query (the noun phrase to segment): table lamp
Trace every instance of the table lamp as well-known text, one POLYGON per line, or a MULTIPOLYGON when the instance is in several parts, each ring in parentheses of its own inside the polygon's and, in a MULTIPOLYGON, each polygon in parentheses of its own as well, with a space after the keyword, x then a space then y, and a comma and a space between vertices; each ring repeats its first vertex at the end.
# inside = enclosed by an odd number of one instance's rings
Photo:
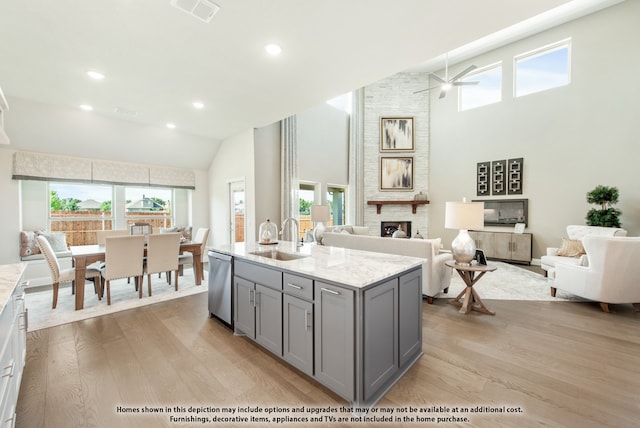
POLYGON ((324 222, 328 221, 330 218, 330 207, 327 205, 313 205, 311 208, 311 218, 312 222, 316 223, 314 230, 314 238, 317 244, 321 244, 323 235, 325 230, 324 222))
POLYGON ((463 266, 468 266, 475 256, 476 248, 475 242, 468 233, 468 229, 478 229, 484 227, 484 202, 467 202, 463 198, 463 202, 453 201, 447 201, 445 208, 445 228, 450 229, 459 229, 459 233, 453 241, 451 245, 453 257, 456 263, 463 266))

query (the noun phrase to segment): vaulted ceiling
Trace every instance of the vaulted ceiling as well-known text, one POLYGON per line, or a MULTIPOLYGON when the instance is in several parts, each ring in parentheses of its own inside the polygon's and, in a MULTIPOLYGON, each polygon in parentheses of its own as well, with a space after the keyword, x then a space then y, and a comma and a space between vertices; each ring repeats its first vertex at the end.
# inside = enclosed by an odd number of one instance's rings
MULTIPOLYGON (((90 113, 198 137, 215 144, 244 130, 264 126, 341 94, 409 68, 438 69, 443 55, 500 31, 504 34, 515 25, 553 17, 560 11, 590 10, 613 2, 609 0, 539 0, 535 1, 479 0, 214 0, 220 9, 208 24, 172 6, 169 0, 57 0, 3 0, 0 4, 0 87, 10 103, 24 100, 75 109, 88 103, 95 109, 90 113), (282 46, 282 54, 272 58, 263 49, 270 42, 282 46), (85 75, 91 69, 103 72, 106 78, 94 82, 85 75), (193 109, 192 101, 204 102, 203 110, 193 109), (175 122, 175 130, 163 129, 167 122, 175 122)), ((10 110, 4 121, 11 121, 10 110)), ((20 141, 11 141, 19 149, 20 141)))

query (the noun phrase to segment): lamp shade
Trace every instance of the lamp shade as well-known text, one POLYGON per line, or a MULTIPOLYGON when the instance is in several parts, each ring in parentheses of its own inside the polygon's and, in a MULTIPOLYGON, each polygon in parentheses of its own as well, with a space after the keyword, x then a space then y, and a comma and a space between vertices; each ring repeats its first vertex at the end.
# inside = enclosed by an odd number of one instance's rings
POLYGON ((327 205, 313 205, 311 208, 311 220, 314 222, 324 222, 329 221, 330 217, 330 207, 327 205))
POLYGON ((445 208, 445 228, 450 229, 462 229, 466 230, 473 229, 481 229, 484 225, 484 202, 471 202, 447 201, 445 208))

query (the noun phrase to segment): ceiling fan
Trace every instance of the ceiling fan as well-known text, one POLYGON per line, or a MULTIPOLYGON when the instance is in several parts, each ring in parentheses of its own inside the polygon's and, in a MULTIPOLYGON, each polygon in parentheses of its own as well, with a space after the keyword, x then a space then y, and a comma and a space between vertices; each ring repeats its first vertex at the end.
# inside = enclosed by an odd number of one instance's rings
POLYGON ((449 79, 448 72, 448 54, 445 58, 445 77, 443 78, 432 72, 428 74, 440 83, 436 86, 413 92, 416 94, 438 88, 440 88, 440 92, 439 99, 444 98, 449 90, 454 86, 473 85, 477 85, 479 81, 460 81, 464 76, 478 67, 472 64, 454 76, 449 79))

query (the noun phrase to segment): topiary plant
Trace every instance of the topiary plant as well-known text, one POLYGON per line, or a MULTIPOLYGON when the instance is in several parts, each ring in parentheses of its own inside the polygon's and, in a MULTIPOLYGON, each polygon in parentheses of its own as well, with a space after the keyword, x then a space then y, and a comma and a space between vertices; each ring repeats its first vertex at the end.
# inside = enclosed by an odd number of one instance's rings
POLYGON ((592 226, 615 227, 621 227, 620 218, 622 212, 618 209, 610 206, 618 202, 619 193, 617 188, 598 185, 595 189, 587 193, 587 203, 596 204, 600 205, 600 209, 594 208, 588 211, 586 217, 587 225, 592 226))

